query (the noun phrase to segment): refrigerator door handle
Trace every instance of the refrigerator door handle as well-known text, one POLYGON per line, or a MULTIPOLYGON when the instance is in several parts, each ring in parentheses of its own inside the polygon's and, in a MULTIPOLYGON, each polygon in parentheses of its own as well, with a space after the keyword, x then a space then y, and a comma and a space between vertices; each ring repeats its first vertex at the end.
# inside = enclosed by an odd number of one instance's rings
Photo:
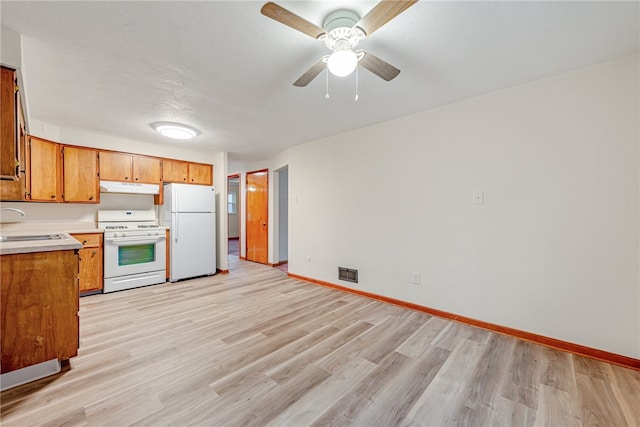
POLYGON ((172 214, 173 218, 173 224, 175 225, 174 230, 175 230, 174 237, 175 242, 178 243, 179 235, 179 227, 178 216, 177 212, 172 214))

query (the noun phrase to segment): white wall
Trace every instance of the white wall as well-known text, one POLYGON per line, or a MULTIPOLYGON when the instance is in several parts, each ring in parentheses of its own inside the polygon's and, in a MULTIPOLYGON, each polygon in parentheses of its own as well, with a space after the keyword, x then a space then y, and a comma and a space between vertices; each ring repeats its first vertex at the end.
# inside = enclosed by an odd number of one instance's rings
POLYGON ((289 272, 506 326, 633 357, 640 358, 640 250, 639 115, 638 54, 606 63, 540 80, 292 148, 284 154, 289 165, 289 272), (356 285, 337 281, 337 266, 358 268, 360 282, 356 285), (484 191, 484 204, 473 204, 473 191, 484 191), (420 273, 421 285, 411 284, 412 271, 420 273))
POLYGON ((278 237, 279 247, 278 251, 279 253, 278 262, 287 261, 288 257, 288 167, 286 167, 277 171, 278 181, 278 190, 277 194, 278 202, 278 237))
POLYGON ((26 93, 26 86, 24 79, 25 74, 24 67, 22 44, 22 35, 6 28, 0 28, 0 64, 13 69, 17 71, 18 84, 20 87, 20 96, 25 122, 25 127, 29 130, 29 112, 26 93))
POLYGON ((15 69, 20 69, 22 65, 22 55, 21 38, 20 34, 5 28, 0 28, 0 64, 15 69))

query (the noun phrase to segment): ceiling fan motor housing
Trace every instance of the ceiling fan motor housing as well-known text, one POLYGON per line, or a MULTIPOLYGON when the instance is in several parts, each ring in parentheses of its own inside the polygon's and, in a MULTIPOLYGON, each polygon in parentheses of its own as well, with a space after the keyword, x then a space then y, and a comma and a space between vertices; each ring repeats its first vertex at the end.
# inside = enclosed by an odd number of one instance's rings
POLYGON ((337 10, 326 16, 323 26, 328 33, 320 37, 320 38, 330 50, 345 49, 345 40, 348 44, 348 48, 354 48, 365 35, 363 31, 354 25, 361 19, 358 14, 349 10, 337 10))

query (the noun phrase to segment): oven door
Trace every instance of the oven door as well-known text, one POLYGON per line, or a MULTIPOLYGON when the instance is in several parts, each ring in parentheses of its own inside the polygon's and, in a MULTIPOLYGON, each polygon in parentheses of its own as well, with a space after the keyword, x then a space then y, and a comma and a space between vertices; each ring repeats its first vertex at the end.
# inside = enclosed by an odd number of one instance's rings
POLYGON ((165 270, 166 266, 166 237, 164 234, 155 236, 142 236, 111 238, 105 238, 104 245, 104 272, 105 278, 109 278, 165 270))

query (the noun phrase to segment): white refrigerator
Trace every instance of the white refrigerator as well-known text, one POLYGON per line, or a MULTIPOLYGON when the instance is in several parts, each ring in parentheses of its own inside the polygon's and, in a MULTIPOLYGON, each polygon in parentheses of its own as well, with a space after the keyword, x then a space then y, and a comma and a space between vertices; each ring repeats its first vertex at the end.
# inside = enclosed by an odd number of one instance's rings
POLYGON ((207 275, 216 274, 216 230, 215 197, 214 187, 208 186, 185 184, 168 184, 164 186, 164 198, 160 214, 161 224, 170 230, 170 239, 167 243, 170 251, 170 275, 169 280, 173 282, 183 279, 207 275))

